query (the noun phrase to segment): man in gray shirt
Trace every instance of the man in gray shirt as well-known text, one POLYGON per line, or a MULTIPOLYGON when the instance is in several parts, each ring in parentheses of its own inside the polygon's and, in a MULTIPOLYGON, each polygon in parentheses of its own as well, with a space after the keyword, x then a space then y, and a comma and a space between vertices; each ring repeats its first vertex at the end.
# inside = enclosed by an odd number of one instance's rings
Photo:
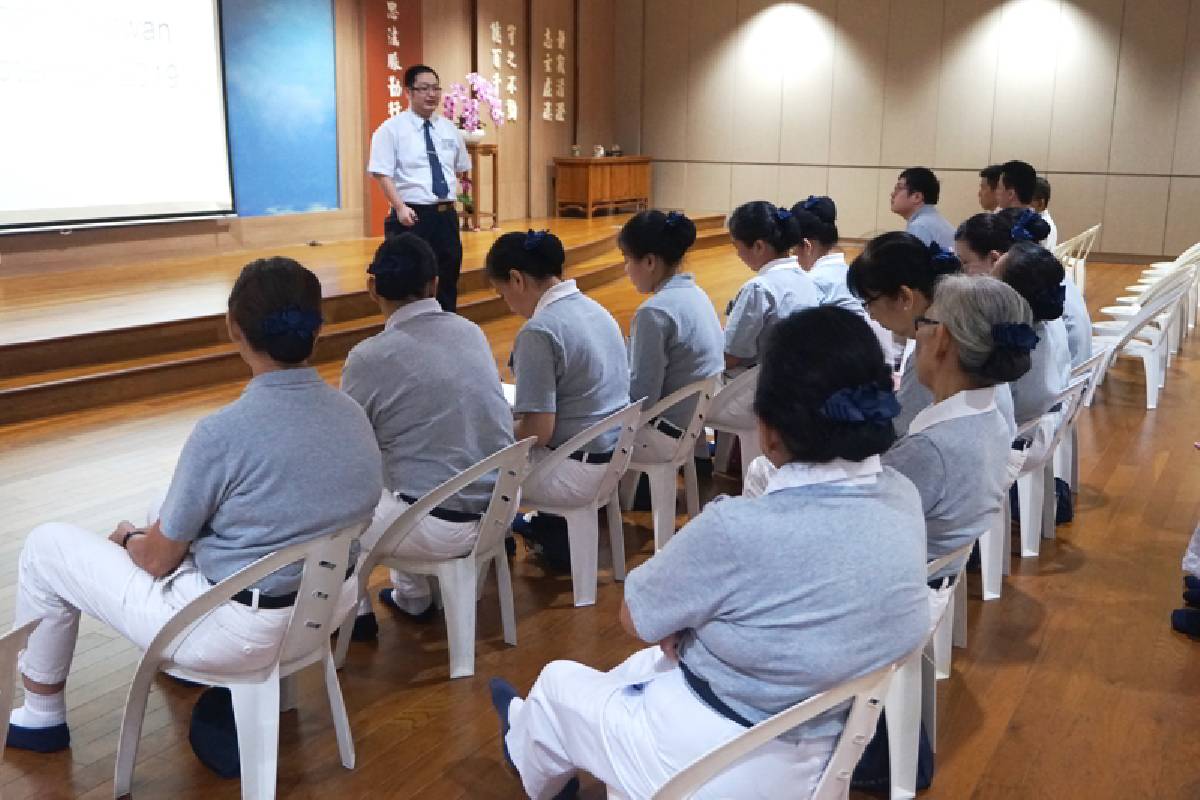
MULTIPOLYGON (((388 319, 383 332, 355 346, 343 367, 342 388, 363 407, 372 424, 384 461, 384 491, 372 524, 363 537, 364 549, 373 548, 397 516, 425 493, 513 442, 512 418, 486 337, 477 325, 456 314, 443 311, 435 298, 438 268, 430 246, 412 234, 402 234, 381 244, 369 269, 368 290, 388 319)), ((479 519, 490 499, 494 476, 489 476, 463 489, 426 517, 390 552, 393 557, 423 560, 449 559, 469 553, 477 537, 479 519)), ((411 616, 427 619, 432 613, 432 595, 426 577, 392 571, 393 588, 381 591, 380 601, 411 616)), ((372 638, 375 629, 369 599, 361 598, 357 626, 358 638, 372 638)))
POLYGON ((940 184, 933 170, 919 166, 906 169, 900 173, 890 197, 890 210, 906 220, 906 231, 920 239, 924 243, 936 242, 941 248, 954 252, 955 229, 940 213, 936 207, 940 197, 940 184))

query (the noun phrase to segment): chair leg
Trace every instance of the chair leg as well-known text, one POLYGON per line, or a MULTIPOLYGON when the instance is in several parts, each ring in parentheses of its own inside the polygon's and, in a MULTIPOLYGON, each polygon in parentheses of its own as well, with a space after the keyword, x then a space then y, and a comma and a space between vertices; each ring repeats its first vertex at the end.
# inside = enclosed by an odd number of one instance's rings
POLYGON ((683 464, 686 502, 689 519, 694 518, 700 514, 700 506, 697 471, 694 457, 686 457, 683 464))
POLYGON ((507 558, 504 552, 500 550, 494 558, 495 562, 503 636, 506 643, 513 646, 517 645, 517 631, 515 619, 515 607, 511 573, 507 558))
POLYGON ((607 507, 607 518, 609 533, 609 542, 614 582, 624 581, 626 576, 626 561, 623 520, 615 494, 610 500, 607 507))
POLYGON ((354 769, 356 759, 354 744, 349 720, 335 665, 331 653, 326 652, 323 664, 326 689, 330 705, 332 721, 334 726, 341 762, 346 769, 354 769))
POLYGON ((639 470, 628 469, 622 476, 619 482, 619 491, 620 509, 627 511, 632 510, 636 494, 636 490, 642 474, 639 470))
POLYGON ((675 526, 677 491, 677 468, 672 464, 651 467, 647 473, 650 481, 655 548, 656 552, 662 549, 674 533, 675 526))
POLYGON ((283 713, 294 710, 298 707, 297 688, 295 682, 294 674, 280 679, 280 712, 283 713))
POLYGON ((350 609, 342 623, 337 635, 336 648, 334 654, 334 661, 339 670, 344 666, 346 660, 354 622, 357 614, 357 604, 350 609))
POLYGON ((741 430, 738 435, 740 443, 743 472, 754 459, 763 454, 761 448, 758 435, 757 428, 741 430))
POLYGON ((438 568, 438 581, 441 586, 446 619, 451 679, 474 675, 476 626, 476 590, 477 574, 474 559, 467 557, 439 563, 438 568))
POLYGON ((931 749, 936 753, 937 743, 937 716, 936 712, 937 700, 936 670, 927 649, 924 656, 921 660, 921 674, 920 678, 921 694, 921 721, 929 738, 931 749))
POLYGON ((931 637, 932 650, 936 676, 939 681, 950 677, 952 640, 953 616, 955 610, 952 597, 947 600, 947 605, 931 637))
POLYGON ((1056 535, 1055 527, 1057 503, 1057 494, 1055 481, 1054 460, 1052 457, 1042 468, 1041 473, 1043 484, 1043 502, 1041 510, 1041 519, 1040 530, 1042 538, 1049 539, 1054 539, 1056 535))
POLYGON ((1070 446, 1069 481, 1072 492, 1078 492, 1080 484, 1079 479, 1079 451, 1078 430, 1077 425, 1072 425, 1069 434, 1070 446))
POLYGON ((1000 550, 1002 556, 1001 561, 1002 573, 1005 577, 1011 575, 1012 560, 1011 555, 1011 532, 1012 524, 1011 505, 1007 495, 1003 499, 1001 512, 1002 522, 1002 534, 999 538, 999 542, 993 545, 1000 550))
POLYGON ((717 472, 727 473, 732 454, 732 448, 735 435, 728 431, 717 431, 714 433, 715 439, 714 470, 717 472))
POLYGON ((959 580, 955 583, 952 601, 953 605, 953 631, 952 640, 954 647, 967 648, 967 599, 966 578, 965 574, 960 574, 959 580))
POLYGON ((1045 501, 1044 495, 1045 487, 1044 480, 1039 468, 1022 474, 1018 479, 1019 518, 1021 541, 1021 554, 1023 558, 1038 557, 1040 550, 1042 520, 1042 507, 1045 501))
MULTIPOLYGON (((143 664, 140 665, 129 690, 121 725, 117 750, 114 777, 114 797, 120 798, 131 794, 133 772, 139 745, 150 688, 156 672, 156 668, 143 664)), ((11 707, 11 693, 6 691, 9 701, 11 707)))
POLYGON ((886 725, 891 776, 891 800, 915 798, 920 719, 921 711, 921 662, 924 654, 919 651, 901 665, 894 676, 885 698, 886 725))
POLYGON ((565 516, 567 522, 574 600, 574 605, 578 607, 594 605, 597 591, 598 529, 597 512, 591 508, 569 510, 565 516))
POLYGON ((279 731, 280 679, 277 668, 263 683, 230 685, 236 726, 240 760, 242 800, 270 800, 275 797, 279 731))
MULTIPOLYGON (((1003 561, 1006 556, 1004 549, 1008 541, 1008 530, 1003 528, 1004 516, 1002 512, 995 513, 991 523, 981 536, 978 542, 981 566, 982 594, 984 602, 1000 598, 1002 591, 1003 561)), ((1008 503, 1007 496, 1003 502, 1008 503)))

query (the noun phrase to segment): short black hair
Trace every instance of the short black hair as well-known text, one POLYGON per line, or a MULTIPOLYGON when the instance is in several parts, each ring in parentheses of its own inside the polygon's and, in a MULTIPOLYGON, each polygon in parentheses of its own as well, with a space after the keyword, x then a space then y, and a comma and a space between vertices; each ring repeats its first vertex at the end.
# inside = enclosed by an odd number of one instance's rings
POLYGON ((836 224, 837 210, 835 202, 829 196, 811 196, 807 199, 792 205, 791 212, 797 223, 801 240, 812 240, 828 247, 835 245, 840 240, 836 224))
POLYGON ((1012 246, 1011 225, 1005 223, 999 214, 988 212, 981 212, 970 217, 960 224, 955 233, 955 240, 964 242, 969 249, 980 256, 984 256, 993 251, 1003 254, 1012 246))
POLYGON ((673 267, 681 262, 688 249, 693 245, 696 239, 696 228, 694 223, 682 213, 676 212, 668 214, 658 210, 647 210, 638 213, 624 224, 618 235, 618 245, 624 253, 638 259, 652 255, 660 257, 668 266, 673 267))
POLYGON ((754 401, 754 413, 765 424, 779 433, 792 460, 822 464, 839 458, 857 462, 886 451, 896 438, 892 421, 851 423, 834 420, 822 413, 826 401, 841 389, 873 386, 884 392, 892 391, 892 374, 885 362, 878 339, 861 315, 836 306, 819 306, 794 313, 774 326, 765 345, 754 401))
POLYGON ((1030 304, 1035 321, 1053 320, 1062 316, 1064 303, 1062 285, 1065 278, 1065 270, 1057 258, 1050 251, 1032 242, 1023 241, 1014 243, 1007 254, 1003 274, 999 277, 1019 293, 1030 304))
POLYGON ((940 198, 940 183, 934 172, 926 167, 918 166, 905 169, 899 174, 898 178, 904 180, 910 193, 920 192, 923 196, 925 204, 936 205, 940 198))
POLYGON ((414 234, 408 232, 387 239, 378 247, 367 271, 374 276, 376 292, 387 300, 402 301, 424 298, 427 286, 437 275, 437 264, 436 257, 430 245, 414 234))
POLYGON ((485 259, 485 269, 488 276, 494 280, 506 282, 510 279, 509 272, 514 269, 526 274, 537 280, 562 276, 565 260, 565 251, 558 237, 547 231, 530 231, 525 233, 512 232, 504 234, 493 243, 485 259))
POLYGON ((741 205, 734 210, 729 218, 728 225, 732 238, 747 246, 751 246, 757 241, 762 240, 779 255, 784 254, 801 242, 798 223, 789 211, 779 209, 772 203, 765 201, 753 201, 741 205))
POLYGON ((1051 186, 1049 181, 1043 176, 1039 175, 1036 179, 1035 189, 1033 196, 1033 200, 1043 200, 1048 206, 1051 199, 1051 186))
POLYGON ((862 253, 851 263, 847 275, 847 284, 851 292, 866 304, 882 296, 896 297, 903 286, 919 292, 932 301, 937 280, 944 275, 961 273, 961 263, 951 254, 945 253, 935 261, 931 248, 916 237, 906 232, 888 232, 869 241, 862 253))
POLYGON ((979 173, 979 177, 986 180, 993 192, 998 186, 1003 169, 1002 165, 994 164, 981 169, 979 173))
POLYGON ((1000 180, 1007 187, 1015 191, 1020 202, 1025 205, 1032 203, 1037 180, 1037 173, 1034 167, 1026 162, 1018 160, 1011 160, 1003 164, 1000 180))
POLYGON ((244 267, 231 290, 228 300, 229 314, 253 349, 266 354, 276 361, 287 364, 298 364, 309 358, 312 353, 321 322, 321 285, 316 275, 291 258, 277 256, 253 261, 244 267))
POLYGON ((425 73, 432 73, 440 83, 440 77, 434 69, 424 64, 418 64, 409 67, 405 70, 404 77, 404 87, 411 89, 415 84, 416 78, 425 73))

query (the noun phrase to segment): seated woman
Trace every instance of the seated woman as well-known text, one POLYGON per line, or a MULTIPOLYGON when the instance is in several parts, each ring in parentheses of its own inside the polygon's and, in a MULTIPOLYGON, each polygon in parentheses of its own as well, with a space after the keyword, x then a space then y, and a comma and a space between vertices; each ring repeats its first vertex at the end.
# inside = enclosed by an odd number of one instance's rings
MULTIPOLYGON (((924 530, 919 497, 910 482, 878 458, 894 438, 889 421, 897 406, 876 339, 862 318, 842 308, 824 307, 801 311, 776 324, 767 345, 754 404, 764 450, 779 470, 766 495, 753 500, 734 498, 709 505, 651 558, 629 574, 620 617, 626 632, 649 645, 607 673, 567 660, 545 666, 526 699, 498 677, 489 684, 501 724, 504 755, 532 798, 572 797, 574 771, 584 770, 628 797, 648 798, 682 767, 760 721, 807 698, 906 657, 926 638, 928 625, 924 530)), ((843 727, 844 711, 820 716, 749 755, 704 788, 696 797, 809 798, 843 727)))
POLYGON ((750 367, 759 361, 772 326, 795 311, 821 304, 821 294, 812 278, 800 269, 795 258, 789 255, 791 249, 800 243, 799 227, 792 213, 764 201, 755 201, 738 206, 730 216, 728 225, 737 255, 756 275, 741 287, 728 307, 724 346, 726 370, 733 370, 750 367))
POLYGON ((799 226, 801 241, 795 249, 798 263, 812 277, 822 296, 821 305, 835 305, 862 315, 868 321, 880 342, 885 361, 890 365, 894 364, 895 341, 893 335, 867 314, 860 300, 849 291, 847 284, 848 267, 844 252, 835 248, 839 240, 836 218, 837 213, 834 201, 828 197, 812 196, 792 207, 791 211, 799 226))
MULTIPOLYGON (((693 275, 679 272, 685 254, 697 238, 694 224, 681 213, 652 210, 639 213, 623 225, 618 240, 628 277, 639 293, 652 295, 634 312, 629 336, 630 398, 635 401, 645 398, 644 409, 681 388, 721 372, 723 365, 723 342, 720 324, 709 296, 697 285, 693 275)), ((640 453, 652 460, 669 458, 694 414, 695 402, 686 402, 669 409, 651 427, 640 430, 637 442, 640 453)))
MULTIPOLYGON (((934 244, 926 245, 913 235, 903 232, 892 232, 873 238, 850 266, 847 277, 848 285, 852 293, 861 300, 870 315, 892 333, 912 340, 916 332, 914 320, 924 314, 932 301, 935 283, 943 276, 960 272, 960 263, 954 255, 934 244)), ((933 402, 933 395, 917 379, 915 359, 911 355, 905 360, 897 395, 902 410, 894 422, 897 435, 905 435, 915 415, 933 402)))
MULTIPOLYGON (((999 510, 1012 479, 1008 470, 1012 433, 996 402, 998 388, 1028 372, 1034 333, 1029 305, 1008 285, 991 277, 946 276, 938 282, 934 302, 916 321, 917 346, 914 357, 918 379, 933 395, 934 402, 915 416, 906 435, 883 455, 883 462, 911 479, 921 496, 927 530, 927 559, 932 561, 974 542, 988 527, 992 514, 999 510)), ((956 573, 960 565, 950 565, 933 577, 937 579, 956 573)))
MULTIPOLYGON (((368 268, 368 292, 387 320, 383 331, 352 348, 342 371, 342 389, 364 407, 385 460, 384 489, 371 526, 361 539, 364 551, 373 548, 397 517, 421 496, 513 442, 512 412, 503 394, 492 351, 480 327, 458 314, 443 311, 437 300, 437 261, 429 244, 408 233, 383 241, 368 268)), ((444 560, 468 554, 476 543, 480 520, 490 501, 495 475, 489 475, 464 489, 425 517, 390 553, 394 557, 421 560, 444 560)), ((428 578, 392 570, 392 588, 380 590, 381 603, 417 620, 431 619, 434 610, 428 578)), ((374 639, 378 629, 369 598, 361 598, 354 632, 355 640, 374 639)))
MULTIPOLYGON (((277 257, 253 262, 244 268, 230 293, 227 319, 230 336, 254 376, 238 400, 198 422, 185 444, 158 517, 144 530, 123 521, 106 540, 76 526, 59 523, 44 524, 30 532, 20 555, 15 625, 41 619, 18 664, 26 688, 25 705, 11 714, 7 746, 48 753, 69 746, 64 694, 81 612, 105 623, 144 649, 180 608, 241 568, 284 547, 369 521, 382 487, 380 454, 367 417, 353 400, 329 386, 307 363, 321 324, 321 287, 315 275, 291 259, 277 257)), ((301 579, 297 569, 289 567, 259 582, 257 602, 239 598, 224 604, 198 624, 172 658, 184 668, 217 673, 258 669, 275 659, 301 579)), ((345 583, 344 609, 350 609, 356 581, 345 583)))
MULTIPOLYGON (((537 438, 532 457, 535 464, 573 436, 629 403, 629 370, 624 340, 617 322, 605 308, 578 290, 574 280, 562 280, 565 255, 560 239, 546 231, 505 233, 493 244, 486 258, 486 270, 492 286, 515 314, 528 319, 515 336, 510 363, 515 380, 515 439, 537 438)), ((589 443, 584 450, 572 454, 559 471, 540 482, 522 484, 522 496, 532 504, 579 504, 594 495, 609 463, 619 433, 615 430, 589 443)))

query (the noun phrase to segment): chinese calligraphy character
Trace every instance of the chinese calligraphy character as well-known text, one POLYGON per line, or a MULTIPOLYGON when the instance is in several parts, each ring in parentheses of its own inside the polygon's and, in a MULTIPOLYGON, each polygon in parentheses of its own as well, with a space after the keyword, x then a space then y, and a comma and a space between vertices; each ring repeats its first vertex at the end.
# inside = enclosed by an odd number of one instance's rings
POLYGON ((544 69, 546 73, 552 72, 553 68, 553 60, 552 56, 548 55, 543 59, 544 69))
POLYGON ((560 50, 566 50, 566 32, 560 28, 557 32, 557 48, 560 50))
POLYGON ((510 121, 516 121, 518 117, 518 105, 515 99, 511 98, 507 98, 505 101, 506 119, 510 121))
POLYGON ((543 105, 542 119, 545 121, 553 121, 554 116, 553 107, 553 102, 547 100, 543 105))
POLYGON ((560 98, 564 98, 566 93, 565 91, 566 87, 566 78, 558 78, 556 82, 555 95, 560 98))
POLYGON ((494 72, 492 75, 491 82, 494 87, 499 87, 501 84, 501 74, 498 72, 494 72))
POLYGON ((386 12, 388 20, 395 21, 399 19, 398 3, 393 0, 388 0, 386 3, 386 12))
POLYGON ((509 49, 506 54, 506 63, 508 67, 514 70, 518 68, 518 64, 516 63, 515 52, 509 49))
POLYGON ((398 47, 400 46, 398 29, 394 26, 389 26, 387 29, 387 42, 390 47, 398 47))
POLYGON ((555 110, 555 121, 562 122, 566 122, 566 106, 565 102, 557 102, 555 110))
POLYGON ((399 54, 395 52, 389 52, 387 56, 387 66, 390 71, 398 72, 402 72, 404 68, 400 63, 399 58, 399 54))
POLYGON ((503 44, 502 29, 499 21, 493 21, 490 25, 491 41, 496 44, 503 44))
POLYGON ((401 113, 403 109, 402 102, 393 100, 388 102, 387 108, 389 117, 395 116, 401 113))
POLYGON ((556 71, 560 74, 566 74, 566 57, 562 54, 558 54, 556 57, 556 71))
POLYGON ((510 47, 515 47, 516 31, 516 26, 513 24, 508 24, 507 29, 508 42, 510 47))
POLYGON ((517 94, 517 75, 508 75, 506 82, 506 90, 508 94, 517 94))
POLYGON ((498 48, 493 48, 491 51, 493 68, 497 70, 501 69, 502 65, 502 49, 498 48))
POLYGON ((544 98, 549 98, 553 97, 553 78, 549 77, 546 77, 542 94, 544 98))
POLYGON ((394 98, 403 96, 403 85, 399 78, 395 75, 388 75, 388 84, 389 96, 394 98))
POLYGON ((544 32, 543 41, 543 47, 546 49, 552 49, 553 45, 553 40, 552 33, 550 28, 545 28, 544 32))

